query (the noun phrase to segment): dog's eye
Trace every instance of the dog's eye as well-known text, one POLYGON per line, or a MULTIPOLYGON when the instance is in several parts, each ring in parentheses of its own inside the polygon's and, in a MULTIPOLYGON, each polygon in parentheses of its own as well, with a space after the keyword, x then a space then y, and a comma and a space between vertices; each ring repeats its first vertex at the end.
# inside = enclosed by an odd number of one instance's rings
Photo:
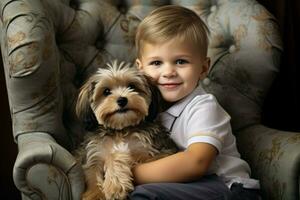
POLYGON ((105 88, 103 91, 103 95, 105 96, 109 96, 111 93, 111 92, 109 88, 105 88))
POLYGON ((129 83, 128 88, 133 90, 137 88, 136 87, 134 84, 130 84, 129 83))

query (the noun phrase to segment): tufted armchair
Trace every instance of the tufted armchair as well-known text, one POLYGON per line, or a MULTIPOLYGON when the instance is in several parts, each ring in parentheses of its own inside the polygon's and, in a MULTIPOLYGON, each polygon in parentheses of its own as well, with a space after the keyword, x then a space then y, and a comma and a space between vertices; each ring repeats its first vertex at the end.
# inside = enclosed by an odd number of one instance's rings
POLYGON ((72 107, 78 88, 83 82, 97 67, 102 66, 110 57, 131 62, 135 61, 134 35, 136 27, 148 12, 159 6, 170 4, 178 4, 194 10, 207 24, 211 31, 209 52, 212 62, 208 76, 202 83, 204 88, 215 95, 221 104, 232 117, 232 125, 242 157, 248 161, 252 169, 252 176, 260 180, 264 198, 275 200, 299 200, 300 134, 272 129, 261 124, 261 111, 264 100, 273 80, 278 72, 282 47, 275 18, 254 0, 138 0, 0 0, 1 15, 0 27, 1 49, 13 125, 13 135, 19 150, 13 172, 14 183, 22 194, 22 199, 80 199, 80 195, 84 188, 84 178, 81 168, 70 153, 82 136, 82 128, 73 116, 72 107))

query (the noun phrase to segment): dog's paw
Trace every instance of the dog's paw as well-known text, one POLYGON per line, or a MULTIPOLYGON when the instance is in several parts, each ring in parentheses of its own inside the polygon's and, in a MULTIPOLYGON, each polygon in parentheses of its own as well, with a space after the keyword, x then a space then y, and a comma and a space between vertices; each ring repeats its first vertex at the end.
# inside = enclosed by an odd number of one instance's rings
POLYGON ((103 190, 106 200, 123 200, 127 199, 127 197, 128 193, 132 191, 134 188, 132 184, 130 183, 125 184, 120 182, 117 182, 105 181, 103 185, 103 190))
POLYGON ((105 196, 99 189, 97 190, 89 190, 85 191, 82 195, 82 200, 105 200, 105 196))

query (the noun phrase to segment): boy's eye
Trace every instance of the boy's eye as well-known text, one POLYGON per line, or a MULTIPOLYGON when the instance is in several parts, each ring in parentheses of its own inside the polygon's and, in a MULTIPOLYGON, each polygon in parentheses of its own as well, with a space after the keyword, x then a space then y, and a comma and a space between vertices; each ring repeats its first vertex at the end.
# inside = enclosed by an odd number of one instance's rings
POLYGON ((111 94, 111 90, 109 88, 105 88, 103 91, 103 95, 105 96, 109 96, 111 94))
POLYGON ((176 64, 181 65, 188 63, 188 61, 183 59, 178 59, 177 61, 176 59, 176 64))
POLYGON ((150 62, 150 65, 155 65, 156 66, 161 65, 162 62, 160 61, 154 61, 150 62))

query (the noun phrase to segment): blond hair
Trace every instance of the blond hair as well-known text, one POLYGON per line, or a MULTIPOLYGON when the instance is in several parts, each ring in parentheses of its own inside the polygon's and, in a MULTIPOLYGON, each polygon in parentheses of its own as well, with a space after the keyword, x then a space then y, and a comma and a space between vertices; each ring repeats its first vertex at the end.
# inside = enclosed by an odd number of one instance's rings
POLYGON ((135 41, 138 57, 140 57, 144 41, 153 44, 162 43, 175 38, 184 41, 188 41, 198 46, 202 57, 203 55, 205 58, 207 54, 208 42, 208 35, 209 31, 205 23, 201 20, 199 16, 191 10, 180 6, 174 5, 166 5, 158 8, 152 11, 138 26, 135 41))

